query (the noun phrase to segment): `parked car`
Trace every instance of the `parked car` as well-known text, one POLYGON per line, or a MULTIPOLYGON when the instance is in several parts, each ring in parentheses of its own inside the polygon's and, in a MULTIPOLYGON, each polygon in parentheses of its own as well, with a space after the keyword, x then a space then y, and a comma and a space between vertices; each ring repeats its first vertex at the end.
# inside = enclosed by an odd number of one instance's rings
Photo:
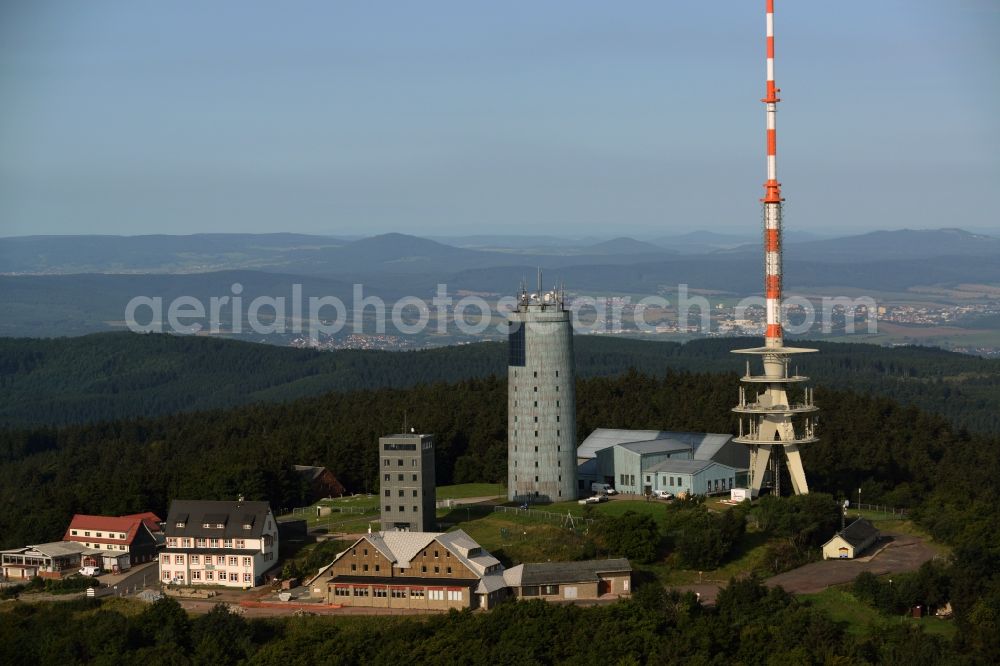
POLYGON ((608 495, 614 495, 618 494, 618 491, 612 487, 608 487, 604 492, 608 495))
POLYGON ((669 500, 673 499, 674 495, 667 491, 663 490, 659 490, 654 493, 655 497, 659 499, 669 500))
POLYGON ((85 566, 80 569, 79 573, 84 576, 91 577, 97 576, 101 574, 101 567, 97 566, 85 566))
POLYGON ((609 501, 608 495, 601 494, 595 495, 590 497, 585 500, 585 503, 593 504, 605 502, 609 501))

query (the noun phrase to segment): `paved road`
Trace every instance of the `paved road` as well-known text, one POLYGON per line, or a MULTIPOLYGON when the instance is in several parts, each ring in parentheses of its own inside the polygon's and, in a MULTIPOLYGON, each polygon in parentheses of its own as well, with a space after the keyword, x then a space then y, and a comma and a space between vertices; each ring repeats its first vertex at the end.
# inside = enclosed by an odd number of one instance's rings
POLYGON ((877 575, 915 571, 924 563, 934 558, 937 553, 921 539, 910 536, 884 534, 881 549, 873 555, 852 560, 838 560, 834 559, 811 563, 767 579, 766 584, 773 586, 781 585, 786 591, 796 594, 819 592, 831 586, 852 582, 860 572, 867 571, 877 575))
MULTIPOLYGON (((825 560, 811 563, 790 571, 769 578, 764 581, 768 586, 780 586, 792 594, 818 593, 829 587, 851 582, 864 570, 878 575, 916 571, 923 563, 935 558, 936 553, 924 540, 911 536, 883 533, 883 537, 873 554, 853 560, 825 560)), ((703 603, 713 604, 721 585, 713 583, 676 586, 679 591, 691 591, 697 593, 703 603)))
POLYGON ((144 585, 151 588, 159 588, 158 580, 159 570, 157 561, 137 565, 120 574, 108 574, 100 576, 99 580, 111 590, 111 594, 133 593, 142 589, 144 585))

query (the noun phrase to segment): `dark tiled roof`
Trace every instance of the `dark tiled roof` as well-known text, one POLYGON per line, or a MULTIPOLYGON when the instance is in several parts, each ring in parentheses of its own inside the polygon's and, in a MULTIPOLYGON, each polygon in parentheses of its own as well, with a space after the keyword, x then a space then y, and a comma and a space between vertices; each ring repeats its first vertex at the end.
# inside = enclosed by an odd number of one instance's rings
POLYGON ((853 546, 858 547, 866 543, 879 534, 878 529, 869 521, 863 518, 859 518, 839 533, 841 537, 853 546))
POLYGON ((599 580, 599 574, 606 573, 632 572, 628 559, 594 560, 575 562, 524 563, 521 579, 521 586, 594 581, 599 580))
POLYGON ((258 538, 262 535, 266 517, 270 512, 269 503, 261 501, 172 500, 165 527, 166 537, 239 538, 258 538), (202 527, 206 523, 213 525, 223 522, 224 528, 202 527), (244 525, 250 523, 250 529, 245 529, 244 525), (178 523, 184 523, 184 527, 177 527, 178 523))

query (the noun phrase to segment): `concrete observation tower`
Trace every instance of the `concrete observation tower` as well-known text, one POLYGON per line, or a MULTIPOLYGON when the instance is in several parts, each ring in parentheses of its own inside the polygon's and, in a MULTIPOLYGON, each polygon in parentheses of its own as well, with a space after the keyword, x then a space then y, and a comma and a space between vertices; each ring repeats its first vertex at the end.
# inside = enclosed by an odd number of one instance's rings
POLYGON ((749 360, 742 380, 738 406, 733 409, 739 416, 739 435, 733 440, 750 446, 751 454, 749 484, 752 495, 758 495, 769 471, 776 494, 780 494, 780 466, 782 458, 786 459, 793 490, 797 494, 808 494, 808 486, 800 454, 800 447, 818 441, 815 432, 817 406, 813 405, 812 390, 803 387, 808 378, 789 368, 793 355, 814 352, 818 350, 784 346, 781 303, 782 289, 782 196, 776 168, 776 112, 779 99, 774 77, 774 0, 766 0, 766 96, 762 101, 766 104, 767 162, 767 177, 763 199, 766 315, 765 346, 756 348, 733 350, 737 353, 762 357, 763 374, 753 374, 749 360))
POLYGON ((555 502, 577 499, 575 383, 571 314, 565 307, 562 292, 555 289, 542 293, 540 272, 537 292, 530 294, 522 287, 517 306, 509 315, 508 408, 508 499, 529 502, 555 502))

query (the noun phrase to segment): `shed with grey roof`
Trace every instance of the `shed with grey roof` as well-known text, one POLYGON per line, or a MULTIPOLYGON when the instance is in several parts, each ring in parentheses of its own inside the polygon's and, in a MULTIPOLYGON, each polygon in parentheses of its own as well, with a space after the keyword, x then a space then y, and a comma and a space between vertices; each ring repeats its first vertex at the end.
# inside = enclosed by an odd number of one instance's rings
POLYGON ((561 599, 565 600, 596 599, 610 595, 625 596, 631 594, 631 567, 627 559, 616 559, 563 562, 526 563, 504 571, 504 578, 512 593, 519 598, 541 598, 551 600, 561 599))
POLYGON ((852 559, 858 556, 877 542, 880 536, 880 532, 871 522, 864 518, 858 518, 823 545, 822 551, 824 559, 852 559))

